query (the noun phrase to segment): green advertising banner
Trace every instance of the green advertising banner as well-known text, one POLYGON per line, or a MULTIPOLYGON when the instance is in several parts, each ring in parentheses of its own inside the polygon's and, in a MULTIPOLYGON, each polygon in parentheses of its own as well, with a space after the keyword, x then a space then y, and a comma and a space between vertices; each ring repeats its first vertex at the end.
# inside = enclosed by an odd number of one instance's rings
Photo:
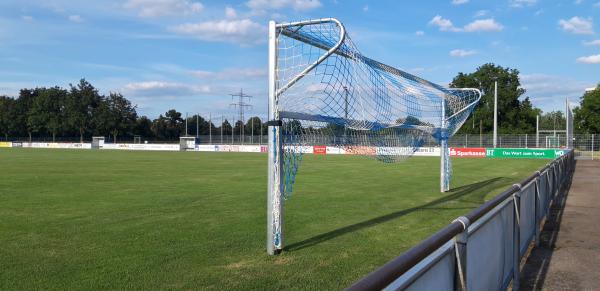
POLYGON ((549 159, 553 159, 561 156, 565 154, 565 150, 557 149, 533 149, 511 148, 486 148, 486 157, 491 158, 532 158, 549 159))

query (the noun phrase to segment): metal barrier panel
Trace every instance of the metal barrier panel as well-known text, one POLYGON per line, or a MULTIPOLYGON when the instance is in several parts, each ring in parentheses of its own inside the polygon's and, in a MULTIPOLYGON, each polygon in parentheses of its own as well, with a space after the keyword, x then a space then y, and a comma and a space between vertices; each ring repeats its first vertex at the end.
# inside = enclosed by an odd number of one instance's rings
POLYGON ((541 222, 543 218, 547 215, 549 207, 550 200, 549 185, 549 172, 546 170, 540 174, 538 185, 538 195, 539 193, 538 209, 539 209, 537 213, 538 217, 538 222, 541 222))
POLYGON ((467 284, 469 290, 502 290, 508 285, 512 278, 513 255, 514 245, 513 240, 514 210, 515 209, 513 199, 509 198, 485 215, 470 227, 467 248, 467 284))
POLYGON ((519 257, 523 256, 529 245, 535 236, 536 226, 536 204, 535 181, 523 187, 520 193, 519 221, 520 239, 520 250, 519 257))
POLYGON ((403 275, 386 287, 385 290, 454 290, 455 284, 456 267, 455 260, 456 259, 453 241, 449 241, 403 275))
POLYGON ((394 267, 386 266, 372 273, 364 279, 351 286, 350 290, 375 290, 375 286, 394 281, 385 289, 390 290, 402 289, 415 290, 453 290, 457 289, 476 290, 506 290, 511 282, 519 287, 519 267, 526 250, 532 241, 539 242, 540 229, 544 218, 548 216, 550 203, 567 182, 574 170, 574 154, 571 150, 567 155, 554 161, 542 171, 524 179, 519 185, 514 185, 465 216, 460 217, 412 250, 421 250, 428 249, 427 253, 417 251, 409 252, 391 262, 394 267), (431 249, 443 243, 443 246, 430 253, 431 249), (394 272, 394 268, 398 271, 403 270, 400 276, 394 272), (446 241, 453 235, 455 240, 446 241), (466 226, 468 231, 462 231, 466 226))

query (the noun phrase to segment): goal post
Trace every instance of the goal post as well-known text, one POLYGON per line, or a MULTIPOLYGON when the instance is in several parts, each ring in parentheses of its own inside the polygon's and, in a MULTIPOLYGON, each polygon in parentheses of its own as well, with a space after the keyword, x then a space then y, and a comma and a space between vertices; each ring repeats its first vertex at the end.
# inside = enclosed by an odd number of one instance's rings
POLYGON ((287 23, 269 22, 268 75, 268 177, 267 206, 267 253, 278 254, 284 248, 284 201, 290 197, 303 154, 315 146, 331 147, 341 153, 368 156, 386 163, 399 162, 409 157, 432 136, 440 143, 440 190, 444 192, 450 189, 451 166, 447 140, 457 132, 481 98, 481 93, 478 89, 466 88, 447 88, 362 55, 350 38, 341 22, 333 17, 287 23))

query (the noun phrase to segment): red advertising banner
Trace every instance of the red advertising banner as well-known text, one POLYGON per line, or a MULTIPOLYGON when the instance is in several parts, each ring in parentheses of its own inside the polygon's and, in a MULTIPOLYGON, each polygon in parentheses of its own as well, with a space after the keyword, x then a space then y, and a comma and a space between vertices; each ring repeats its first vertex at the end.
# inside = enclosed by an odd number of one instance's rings
POLYGON ((468 157, 481 158, 485 158, 486 156, 486 148, 450 148, 450 156, 457 157, 468 157))
POLYGON ((325 146, 313 146, 313 153, 316 154, 321 154, 323 155, 327 153, 327 147, 325 146))

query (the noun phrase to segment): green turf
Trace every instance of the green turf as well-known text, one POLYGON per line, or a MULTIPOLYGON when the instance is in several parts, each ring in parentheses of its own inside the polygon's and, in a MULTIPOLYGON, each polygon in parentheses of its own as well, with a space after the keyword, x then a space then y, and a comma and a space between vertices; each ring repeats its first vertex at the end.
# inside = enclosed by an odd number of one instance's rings
POLYGON ((451 193, 439 194, 439 158, 413 158, 399 164, 385 164, 361 157, 343 156, 305 156, 292 198, 286 202, 285 227, 287 249, 281 256, 270 257, 265 254, 266 208, 266 155, 260 154, 13 149, 0 149, 0 290, 41 289, 337 289, 345 287, 417 243, 458 216, 481 204, 485 200, 541 167, 548 160, 453 159, 454 175, 451 193))

